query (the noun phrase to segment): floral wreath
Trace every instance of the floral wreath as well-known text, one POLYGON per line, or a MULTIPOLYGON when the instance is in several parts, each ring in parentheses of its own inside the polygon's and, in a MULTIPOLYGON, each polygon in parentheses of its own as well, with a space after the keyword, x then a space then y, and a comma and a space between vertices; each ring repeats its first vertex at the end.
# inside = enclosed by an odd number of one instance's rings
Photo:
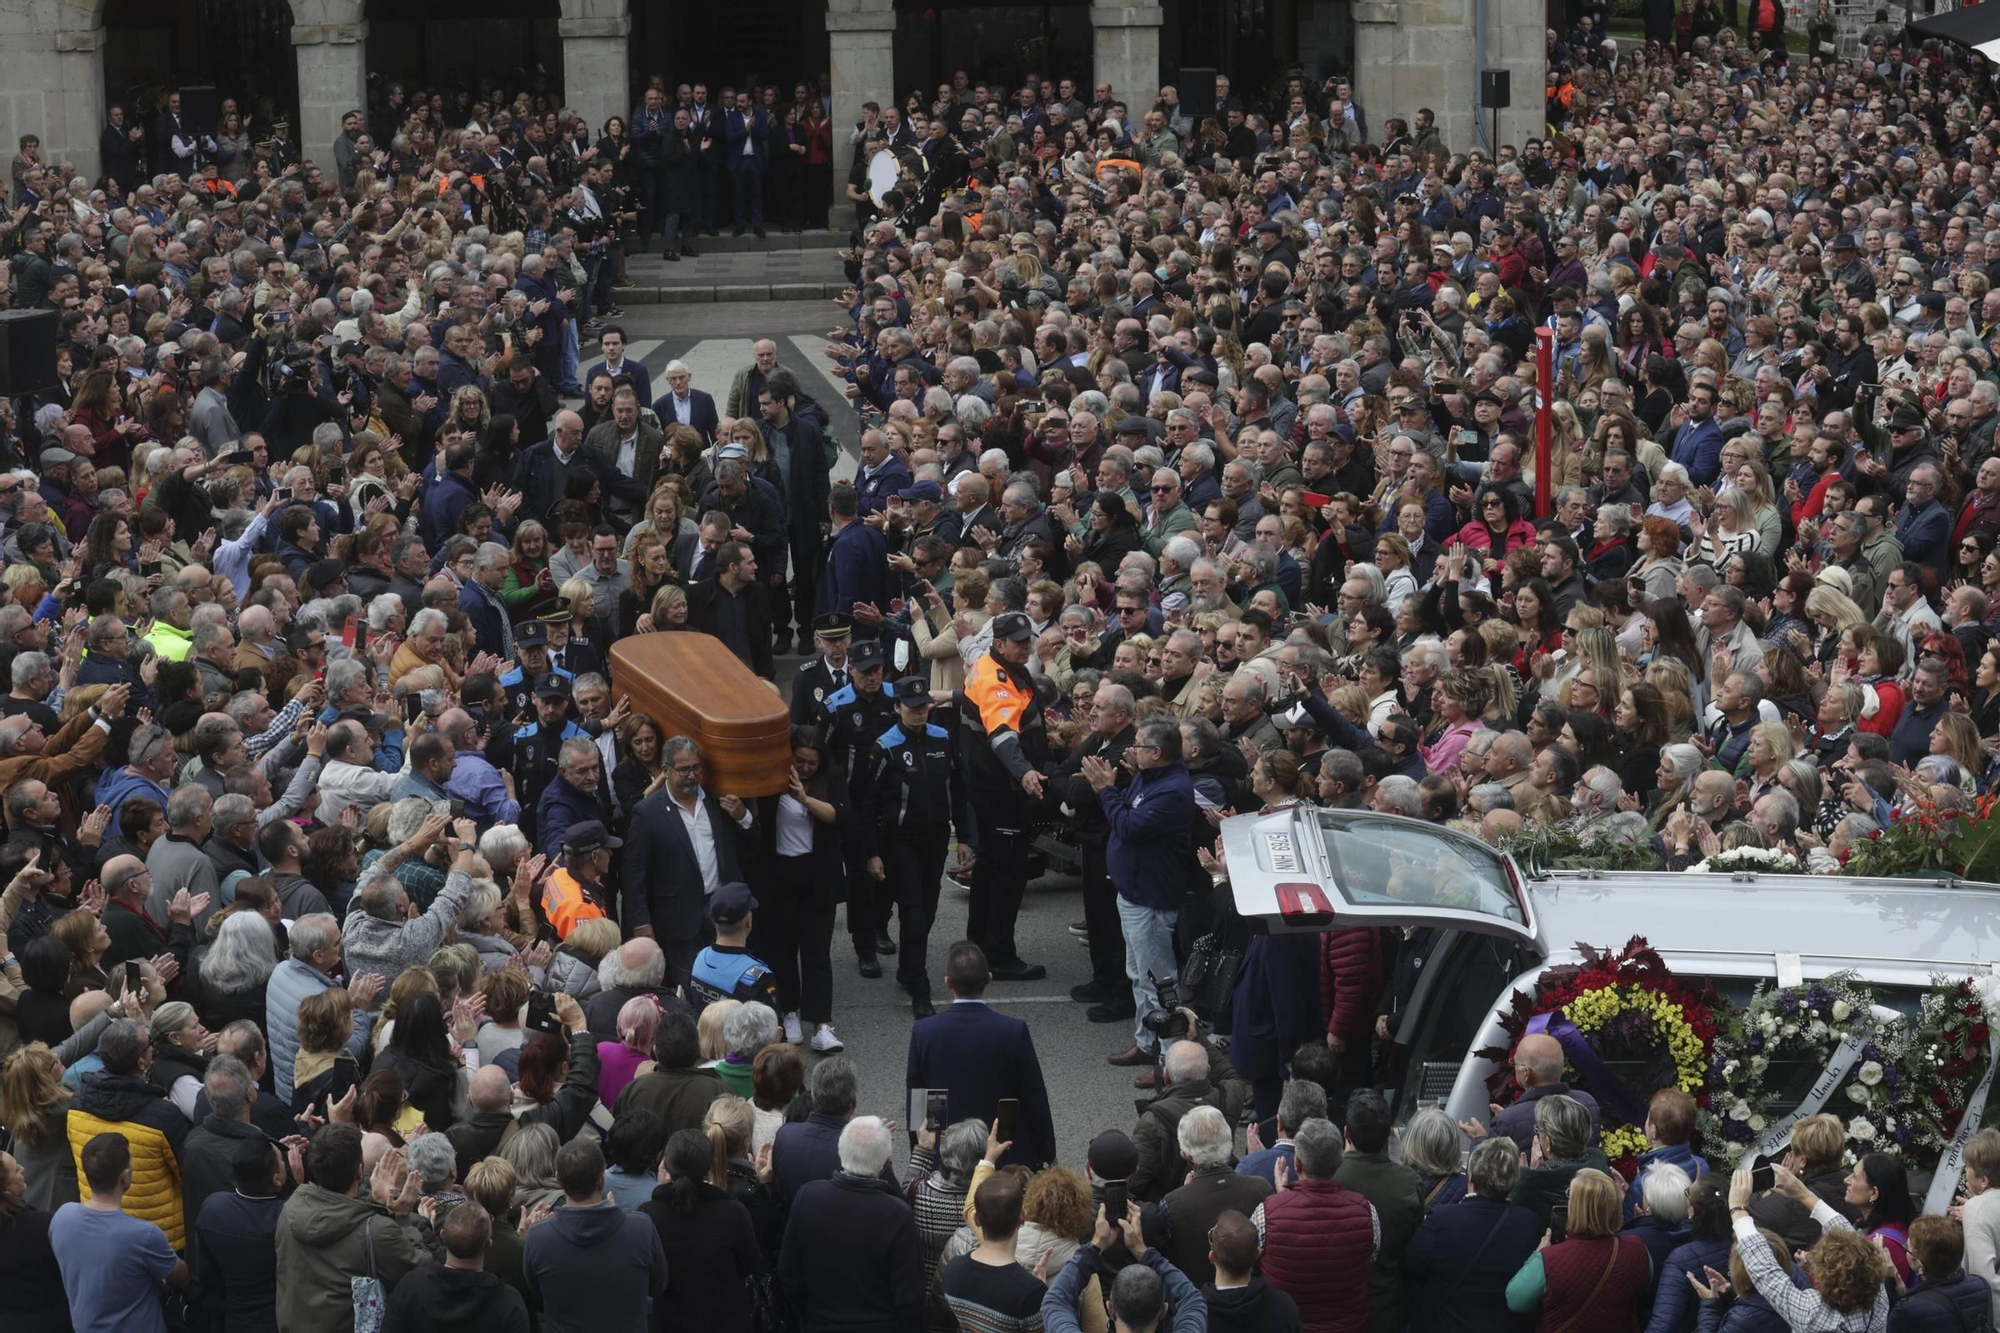
POLYGON ((1553 966, 1542 973, 1532 994, 1516 988, 1511 1007, 1500 1019, 1508 1035, 1507 1047, 1487 1047, 1474 1054, 1500 1064, 1487 1083, 1494 1100, 1510 1100, 1522 1091, 1514 1079, 1514 1052, 1524 1036, 1545 1030, 1562 1042, 1569 1057, 1566 1075, 1571 1084, 1589 1091, 1600 1103, 1601 1146, 1608 1161, 1630 1179, 1637 1155, 1650 1147, 1642 1129, 1652 1092, 1674 1086, 1705 1102, 1714 1077, 1710 1052, 1724 1021, 1718 1000, 1679 981, 1643 937, 1635 936, 1616 954, 1579 943, 1582 963, 1553 966))
POLYGON ((1752 871, 1768 874, 1803 874, 1808 872, 1792 852, 1746 846, 1720 852, 1689 868, 1689 873, 1726 873, 1734 871, 1752 871))
POLYGON ((1772 1096, 1767 1080, 1772 1064, 1801 1064, 1823 1071, 1847 1042, 1851 1065, 1819 1111, 1845 1116, 1848 1137, 1856 1153, 1882 1151, 1900 1155, 1920 1143, 1913 1091, 1904 1063, 1911 1041, 1903 1024, 1876 1019, 1873 991, 1851 972, 1840 972, 1820 981, 1783 988, 1759 987, 1744 1012, 1741 1030, 1715 1043, 1710 1072, 1717 1085, 1699 1121, 1707 1149, 1733 1164, 1749 1152, 1769 1127, 1772 1096))
POLYGON ((1939 976, 1922 998, 1908 1074, 1912 1098, 1910 1119, 1916 1142, 1927 1148, 1942 1149, 1957 1131, 1969 1100, 1984 1073, 1993 1020, 1979 986, 1970 978, 1953 979, 1939 976))

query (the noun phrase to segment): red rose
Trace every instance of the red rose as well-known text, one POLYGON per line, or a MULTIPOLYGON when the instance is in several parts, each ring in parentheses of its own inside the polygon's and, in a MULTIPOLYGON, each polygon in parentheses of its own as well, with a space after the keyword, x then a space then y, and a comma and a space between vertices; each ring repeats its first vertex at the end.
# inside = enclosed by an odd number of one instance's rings
POLYGON ((1934 1105, 1941 1107, 1945 1106, 1949 1100, 1949 1094, 1942 1086, 1932 1089, 1931 1098, 1934 1105))
POLYGON ((1944 1120, 1945 1128, 1949 1131, 1955 1131, 1962 1119, 1964 1114, 1963 1109, 1955 1108, 1946 1113, 1944 1120))
POLYGON ((1973 1024, 1969 1032, 1970 1041, 1977 1045, 1985 1045, 1989 1037, 1989 1028, 1984 1022, 1973 1024))

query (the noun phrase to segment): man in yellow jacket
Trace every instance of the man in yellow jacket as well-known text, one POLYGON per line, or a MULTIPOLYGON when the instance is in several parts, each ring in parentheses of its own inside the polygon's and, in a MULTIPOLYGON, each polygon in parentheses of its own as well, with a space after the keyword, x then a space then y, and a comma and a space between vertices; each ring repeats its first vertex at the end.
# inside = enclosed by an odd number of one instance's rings
POLYGON ((175 1251, 185 1249, 180 1153, 191 1126, 169 1099, 167 1090, 146 1080, 152 1056, 147 1030, 134 1020, 120 1019, 111 1023, 99 1038, 98 1050, 104 1069, 83 1075, 82 1085, 70 1103, 66 1126, 68 1141, 78 1161, 81 1195, 86 1201, 92 1196, 82 1161, 84 1147, 99 1134, 118 1133, 131 1145, 131 1182, 123 1197, 123 1212, 158 1225, 175 1251))

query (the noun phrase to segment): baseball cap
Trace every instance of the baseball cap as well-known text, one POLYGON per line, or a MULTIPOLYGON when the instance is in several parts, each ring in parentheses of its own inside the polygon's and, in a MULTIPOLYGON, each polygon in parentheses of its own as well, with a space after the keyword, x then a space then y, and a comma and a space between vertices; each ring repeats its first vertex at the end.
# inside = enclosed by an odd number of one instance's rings
POLYGON ((995 642, 1003 639, 1018 642, 1030 641, 1033 636, 1031 623, 1026 615, 1020 612, 1004 612, 994 618, 992 622, 995 642))
POLYGON ((848 660, 849 671, 862 671, 879 668, 884 665, 882 648, 878 640, 866 640, 856 643, 850 650, 848 660))
POLYGON ((307 568, 304 582, 315 588, 323 588, 344 577, 346 567, 341 561, 334 559, 326 559, 313 562, 307 568))
POLYGON ((535 694, 541 698, 551 698, 568 699, 570 695, 570 688, 564 677, 554 672, 548 672, 536 678, 534 689, 535 694))
POLYGON ((549 638, 547 625, 537 621, 527 621, 514 628, 514 640, 516 647, 539 647, 547 645, 549 638))
POLYGON ((594 819, 571 824, 566 831, 563 840, 564 850, 571 853, 585 853, 603 850, 616 850, 622 846, 622 840, 611 836, 603 823, 594 819))
POLYGON ((721 883, 709 900, 709 914, 713 922, 719 925, 732 925, 740 922, 751 912, 757 908, 758 903, 748 885, 739 881, 721 883))
POLYGON ((942 491, 937 483, 929 480, 916 481, 912 486, 897 492, 897 498, 904 501, 939 502, 942 498, 942 491))
POLYGON ((893 686, 894 696, 899 704, 916 707, 921 706, 928 707, 931 703, 929 678, 919 675, 910 675, 897 680, 893 686))

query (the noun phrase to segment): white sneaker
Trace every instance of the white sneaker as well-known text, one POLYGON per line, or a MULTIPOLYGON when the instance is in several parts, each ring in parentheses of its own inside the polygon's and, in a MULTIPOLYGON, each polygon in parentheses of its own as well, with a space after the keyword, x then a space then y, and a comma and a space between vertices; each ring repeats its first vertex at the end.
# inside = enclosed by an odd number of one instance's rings
POLYGON ((789 1043, 796 1045, 803 1041, 803 1031, 801 1021, 798 1012, 793 1011, 785 1014, 783 1020, 783 1029, 785 1040, 789 1043))
POLYGON ((810 1049, 816 1053, 825 1054, 835 1053, 844 1050, 844 1045, 838 1037, 831 1024, 823 1023, 818 1026, 810 1042, 810 1049))

